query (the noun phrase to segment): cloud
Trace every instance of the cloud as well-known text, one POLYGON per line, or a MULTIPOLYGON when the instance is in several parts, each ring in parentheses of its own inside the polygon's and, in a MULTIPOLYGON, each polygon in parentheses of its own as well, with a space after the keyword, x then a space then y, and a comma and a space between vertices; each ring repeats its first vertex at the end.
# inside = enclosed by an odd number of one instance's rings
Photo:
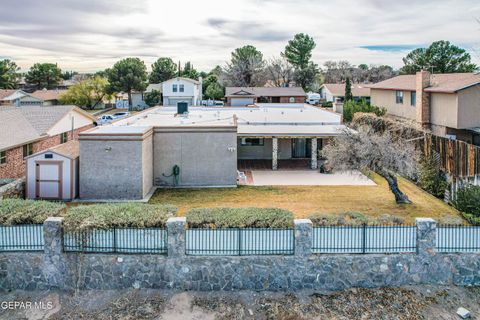
POLYGON ((401 52, 416 49, 414 48, 425 47, 425 45, 396 45, 386 44, 384 45, 369 45, 359 46, 359 48, 375 51, 398 52, 401 52))
POLYGON ((211 18, 206 21, 207 25, 217 29, 222 36, 242 40, 267 41, 265 42, 283 41, 292 37, 291 32, 276 30, 270 27, 268 23, 263 23, 259 21, 238 21, 215 18, 211 18))

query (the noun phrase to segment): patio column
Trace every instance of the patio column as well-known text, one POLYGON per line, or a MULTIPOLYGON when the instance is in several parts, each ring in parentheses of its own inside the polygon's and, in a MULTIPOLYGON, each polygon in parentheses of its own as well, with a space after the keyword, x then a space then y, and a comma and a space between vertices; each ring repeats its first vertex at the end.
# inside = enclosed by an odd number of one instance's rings
POLYGON ((272 170, 277 170, 278 168, 278 138, 272 138, 272 170))
POLYGON ((317 138, 312 138, 311 141, 311 169, 316 169, 318 168, 317 151, 317 138))

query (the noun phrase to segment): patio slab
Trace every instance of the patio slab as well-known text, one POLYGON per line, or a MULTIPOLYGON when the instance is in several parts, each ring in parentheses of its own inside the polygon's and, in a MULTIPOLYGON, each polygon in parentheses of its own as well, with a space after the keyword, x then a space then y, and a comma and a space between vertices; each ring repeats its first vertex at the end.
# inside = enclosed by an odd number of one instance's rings
POLYGON ((359 172, 342 172, 326 174, 320 173, 315 170, 283 170, 279 171, 265 170, 256 170, 251 171, 252 179, 253 181, 248 185, 261 186, 288 185, 293 185, 302 186, 300 185, 325 186, 374 186, 377 184, 359 172))

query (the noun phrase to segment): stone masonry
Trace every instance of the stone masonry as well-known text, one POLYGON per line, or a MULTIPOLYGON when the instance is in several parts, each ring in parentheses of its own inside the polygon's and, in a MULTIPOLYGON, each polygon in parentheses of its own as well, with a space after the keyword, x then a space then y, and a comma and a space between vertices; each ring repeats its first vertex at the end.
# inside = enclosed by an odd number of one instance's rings
POLYGON ((258 290, 281 291, 305 289, 326 290, 339 290, 354 287, 363 287, 367 288, 419 284, 452 284, 461 286, 480 285, 480 254, 467 253, 459 254, 445 254, 435 252, 435 221, 428 219, 417 219, 418 253, 400 254, 311 254, 312 230, 311 221, 304 219, 295 221, 295 254, 288 256, 185 256, 185 218, 172 218, 167 222, 168 236, 168 255, 132 254, 82 254, 62 252, 62 218, 50 218, 44 223, 45 252, 0 253, 0 290, 23 289, 30 290, 51 288, 68 289, 104 289, 149 288, 208 291, 213 290, 258 290))

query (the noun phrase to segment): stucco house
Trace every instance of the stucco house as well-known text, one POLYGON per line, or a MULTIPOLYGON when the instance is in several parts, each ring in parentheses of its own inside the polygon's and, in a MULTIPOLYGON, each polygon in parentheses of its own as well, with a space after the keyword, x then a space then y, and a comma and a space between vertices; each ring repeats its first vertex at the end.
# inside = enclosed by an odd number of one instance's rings
POLYGON ((13 89, 0 89, 0 107, 3 106, 38 106, 43 104, 43 100, 21 90, 13 89))
POLYGON ((422 71, 414 75, 402 75, 371 85, 371 104, 386 108, 388 114, 394 116, 413 120, 425 127, 430 128, 435 135, 457 139, 480 145, 480 73, 431 74, 427 71, 422 71))
POLYGON ((178 77, 162 82, 163 105, 166 106, 176 106, 178 102, 186 102, 190 106, 196 106, 201 105, 202 95, 202 82, 192 79, 181 77, 178 77))
POLYGON ((231 106, 243 106, 252 105, 256 103, 304 103, 306 99, 306 94, 302 87, 225 87, 225 97, 227 100, 226 105, 231 106))
MULTIPOLYGON (((339 101, 343 103, 345 95, 345 83, 340 84, 334 83, 323 84, 320 88, 320 99, 330 102, 335 102, 339 101)), ((368 85, 362 84, 352 84, 351 89, 354 100, 359 100, 364 99, 365 101, 370 102, 370 89, 368 85)))
POLYGON ((189 107, 188 113, 180 115, 176 107, 156 107, 111 124, 82 132, 79 137, 80 147, 80 199, 142 199, 156 187, 195 187, 236 186, 238 165, 242 161, 261 161, 268 164, 273 171, 282 168, 283 161, 294 161, 298 158, 300 163, 314 169, 318 167, 318 150, 322 148, 325 140, 342 133, 341 115, 320 109, 303 104, 258 104, 248 107, 189 107))
POLYGON ((20 107, 4 106, 0 108, 0 179, 18 178, 25 175, 25 158, 32 154, 66 142, 77 138, 80 132, 92 128, 93 123, 96 119, 76 106, 68 105, 60 105, 56 106, 40 106, 20 107))

